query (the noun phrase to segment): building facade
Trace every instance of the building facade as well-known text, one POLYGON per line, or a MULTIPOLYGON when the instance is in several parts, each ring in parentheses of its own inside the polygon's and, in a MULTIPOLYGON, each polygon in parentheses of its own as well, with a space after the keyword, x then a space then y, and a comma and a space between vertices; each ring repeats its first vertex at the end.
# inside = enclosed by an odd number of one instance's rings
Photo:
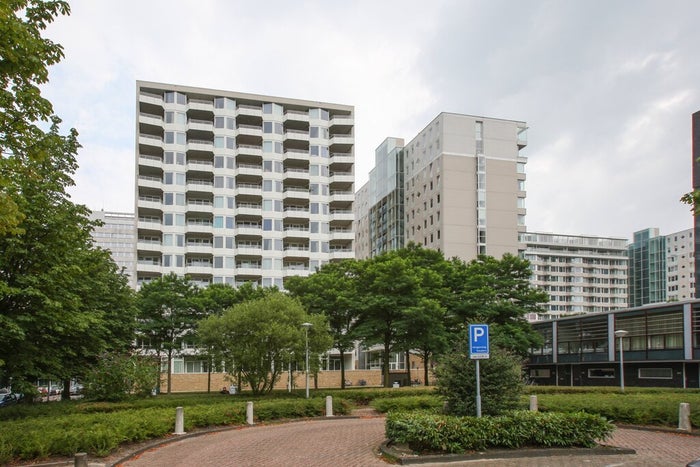
MULTIPOLYGON (((700 190, 700 111, 693 113, 691 118, 692 144, 691 154, 692 158, 692 182, 694 190, 700 190)), ((694 216, 694 252, 700 251, 700 215, 694 216)), ((700 255, 695 255, 694 262, 694 271, 700 271, 700 255)), ((700 285, 696 281, 695 286, 695 297, 700 297, 700 285)))
POLYGON ((666 280, 666 297, 668 302, 679 301, 684 301, 695 298, 695 256, 694 249, 695 245, 694 234, 694 229, 690 228, 682 231, 671 234, 665 236, 666 240, 666 265, 667 269, 666 280))
POLYGON ((666 301, 666 237, 659 235, 658 228, 651 228, 634 232, 633 241, 628 247, 629 269, 629 300, 630 306, 640 306, 653 303, 658 303, 666 301))
POLYGON ((326 262, 354 257, 353 213, 354 191, 354 110, 352 106, 139 81, 137 85, 136 191, 137 241, 137 282, 141 283, 171 272, 189 276, 196 284, 225 283, 236 286, 248 282, 258 285, 284 287, 284 278, 296 275, 307 275, 326 262))
POLYGON ((136 234, 135 217, 133 213, 108 212, 101 210, 91 212, 90 217, 93 220, 98 220, 103 224, 93 229, 92 237, 97 247, 110 251, 112 258, 117 265, 129 278, 129 284, 132 288, 136 288, 136 234))
POLYGON ((550 300, 545 306, 548 312, 541 316, 528 316, 531 321, 554 318, 561 315, 611 311, 626 308, 628 304, 628 277, 627 240, 620 238, 564 235, 548 233, 529 232, 521 235, 521 240, 525 245, 525 259, 530 260, 532 272, 531 284, 547 292, 550 300))
POLYGON ((355 217, 356 221, 355 237, 356 257, 362 259, 372 257, 386 251, 396 250, 403 247, 405 243, 404 228, 404 161, 403 152, 404 140, 399 138, 388 138, 375 150, 375 166, 369 174, 369 181, 357 192, 355 217))
POLYGON ((562 318, 534 324, 534 328, 542 337, 543 345, 532 349, 527 367, 531 381, 535 384, 566 386, 620 386, 620 361, 624 361, 624 384, 630 386, 700 388, 700 300, 689 301, 657 304, 617 311, 562 318), (625 337, 620 338, 615 336, 615 331, 626 331, 625 337))
POLYGON ((383 233, 396 217, 392 213, 404 212, 404 243, 413 242, 440 251, 447 257, 458 257, 466 261, 474 259, 481 253, 500 258, 505 253, 518 254, 524 247, 519 242, 519 234, 525 232, 525 165, 528 160, 519 153, 526 145, 526 124, 522 122, 448 113, 441 113, 401 150, 397 139, 388 139, 377 151, 377 165, 375 175, 358 196, 364 199, 364 207, 358 211, 357 239, 366 239, 366 248, 362 250, 362 257, 370 256, 395 247, 399 244, 383 233), (403 166, 403 207, 396 197, 396 182, 401 176, 403 166), (381 164, 390 165, 396 173, 384 169, 381 164))

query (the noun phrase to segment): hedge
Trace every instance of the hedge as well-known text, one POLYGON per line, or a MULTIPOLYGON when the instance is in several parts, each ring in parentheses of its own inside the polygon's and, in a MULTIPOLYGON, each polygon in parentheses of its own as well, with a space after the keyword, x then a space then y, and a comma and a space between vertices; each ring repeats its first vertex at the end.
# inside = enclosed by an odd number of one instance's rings
POLYGON ((611 435, 615 427, 601 416, 584 413, 543 413, 523 411, 517 411, 506 415, 480 418, 472 417, 460 417, 423 413, 389 412, 386 421, 386 435, 393 443, 406 444, 413 450, 422 453, 460 453, 498 448, 549 447, 593 447, 600 441, 606 441, 611 435))

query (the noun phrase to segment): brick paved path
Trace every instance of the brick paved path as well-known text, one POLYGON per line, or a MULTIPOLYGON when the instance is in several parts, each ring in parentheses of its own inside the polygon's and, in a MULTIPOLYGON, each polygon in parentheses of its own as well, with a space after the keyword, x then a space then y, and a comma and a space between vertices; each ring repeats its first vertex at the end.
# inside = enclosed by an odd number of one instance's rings
MULTIPOLYGON (((274 425, 259 426, 214 433, 175 442, 154 449, 121 465, 125 467, 160 466, 310 466, 331 466, 335 467, 354 466, 368 467, 389 465, 378 457, 378 447, 384 439, 384 417, 351 419, 317 419, 274 425)), ((454 462, 447 464, 422 464, 423 467, 442 465, 453 467, 465 466, 494 467, 498 466, 541 467, 577 466, 598 467, 608 466, 641 467, 658 466, 662 467, 685 466, 689 461, 700 457, 700 437, 670 433, 652 432, 618 428, 609 444, 636 449, 637 455, 591 456, 568 456, 454 462)))

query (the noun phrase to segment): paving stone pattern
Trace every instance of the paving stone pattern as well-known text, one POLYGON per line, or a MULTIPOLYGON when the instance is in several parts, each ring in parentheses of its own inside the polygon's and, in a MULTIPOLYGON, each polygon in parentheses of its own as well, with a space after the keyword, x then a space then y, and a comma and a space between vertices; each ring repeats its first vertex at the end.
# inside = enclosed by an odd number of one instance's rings
MULTIPOLYGON (((164 466, 310 466, 355 466, 368 467, 389 465, 379 457, 378 448, 384 438, 384 417, 363 417, 359 418, 316 419, 280 424, 262 425, 208 434, 175 442, 154 448, 123 464, 124 467, 164 466)), ((655 432, 622 428, 617 430, 609 445, 636 449, 637 455, 591 456, 568 456, 460 461, 456 462, 420 464, 425 467, 442 465, 451 467, 470 466, 489 466, 547 467, 574 466, 599 467, 607 466, 642 467, 658 466, 663 467, 684 466, 690 461, 700 457, 700 437, 673 433, 655 432)))

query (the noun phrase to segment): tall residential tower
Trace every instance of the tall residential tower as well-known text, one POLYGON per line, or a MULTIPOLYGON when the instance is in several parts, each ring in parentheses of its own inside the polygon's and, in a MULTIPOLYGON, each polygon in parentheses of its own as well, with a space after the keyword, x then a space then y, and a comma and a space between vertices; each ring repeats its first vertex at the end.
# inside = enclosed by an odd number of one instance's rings
POLYGON ((224 283, 235 285, 250 282, 258 285, 283 287, 285 277, 296 275, 307 275, 325 262, 354 257, 352 224, 354 193, 354 110, 352 106, 139 81, 137 86, 136 199, 137 235, 137 279, 139 284, 170 272, 188 276, 197 284, 224 283))

